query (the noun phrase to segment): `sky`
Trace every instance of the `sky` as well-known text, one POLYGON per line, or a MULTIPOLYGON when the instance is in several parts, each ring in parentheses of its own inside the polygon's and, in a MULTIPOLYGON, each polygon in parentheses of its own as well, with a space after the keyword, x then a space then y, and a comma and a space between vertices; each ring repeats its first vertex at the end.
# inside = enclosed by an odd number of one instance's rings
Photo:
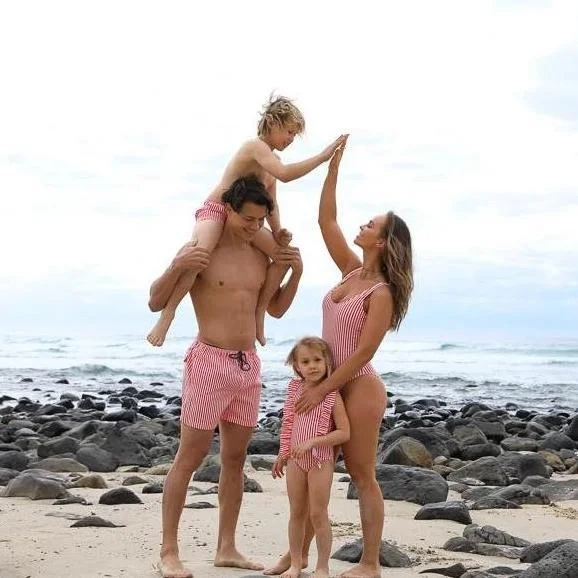
MULTIPOLYGON (((146 308, 148 288, 191 234, 194 211, 217 182, 226 163, 241 143, 255 134, 261 107, 272 91, 293 98, 306 117, 307 132, 281 155, 285 163, 313 156, 341 133, 351 133, 338 184, 339 222, 350 240, 361 223, 392 208, 408 222, 413 238, 416 289, 402 335, 425 333, 440 339, 451 332, 474 335, 489 333, 577 335, 578 311, 578 3, 534 0, 406 2, 225 2, 54 2, 5 4, 0 15, 0 189, 0 331, 145 333, 156 319, 146 308)), ((305 273, 294 307, 284 320, 272 322, 272 332, 287 334, 320 327, 320 297, 340 276, 326 252, 316 225, 317 205, 327 166, 323 165, 302 179, 277 186, 281 217, 303 254, 305 273)), ((174 332, 184 334, 195 325, 189 303, 180 307, 174 332)))

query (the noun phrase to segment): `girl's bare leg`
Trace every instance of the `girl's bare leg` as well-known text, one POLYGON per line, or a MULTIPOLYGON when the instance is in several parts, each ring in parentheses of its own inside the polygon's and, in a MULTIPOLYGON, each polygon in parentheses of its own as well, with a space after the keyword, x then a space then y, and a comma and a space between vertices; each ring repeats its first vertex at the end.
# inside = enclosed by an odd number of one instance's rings
MULTIPOLYGON (((162 311, 157 322, 147 336, 147 340, 154 346, 158 347, 162 346, 175 315, 178 305, 190 290, 197 276, 197 272, 187 272, 180 277, 166 305, 162 311)), ((201 247, 206 249, 210 252, 214 249, 218 242, 223 230, 223 223, 217 221, 205 220, 196 222, 192 240, 201 247)))
MULTIPOLYGON (((275 294, 281 283, 288 269, 289 268, 273 268, 269 266, 264 284, 260 292, 256 310, 256 338, 263 347, 266 343, 265 330, 265 315, 270 301, 275 294)), ((275 240, 271 232, 267 228, 262 228, 255 236, 253 243, 254 246, 272 259, 279 246, 275 240)))
POLYGON ((302 561, 301 557, 305 528, 305 522, 308 510, 308 475, 298 466, 292 461, 288 461, 286 478, 287 488, 290 505, 290 516, 288 529, 291 564, 290 568, 281 575, 282 578, 299 578, 302 568, 302 561))
POLYGON ((315 571, 311 578, 329 578, 329 559, 331 551, 332 539, 332 531, 328 514, 328 507, 333 477, 334 464, 333 461, 326 461, 321 463, 321 468, 312 468, 308 473, 309 514, 315 533, 317 549, 317 562, 315 571))

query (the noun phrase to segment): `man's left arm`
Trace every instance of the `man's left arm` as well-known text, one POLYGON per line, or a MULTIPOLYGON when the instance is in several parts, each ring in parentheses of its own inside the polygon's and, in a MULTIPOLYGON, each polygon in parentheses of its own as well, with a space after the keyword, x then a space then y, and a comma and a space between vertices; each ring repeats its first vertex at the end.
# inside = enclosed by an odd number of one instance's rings
POLYGON ((303 270, 303 266, 299 249, 295 247, 284 247, 279 250, 275 261, 269 266, 283 268, 291 266, 291 274, 287 282, 283 285, 279 287, 269 303, 267 311, 272 317, 279 318, 283 316, 289 308, 293 301, 296 294, 303 270))

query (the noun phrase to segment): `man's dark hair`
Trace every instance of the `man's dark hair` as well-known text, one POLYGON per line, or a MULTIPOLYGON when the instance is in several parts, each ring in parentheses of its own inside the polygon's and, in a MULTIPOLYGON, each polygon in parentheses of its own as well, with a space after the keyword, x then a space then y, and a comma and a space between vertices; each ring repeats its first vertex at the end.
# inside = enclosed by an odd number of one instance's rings
POLYGON ((264 206, 267 210, 267 215, 273 211, 274 205, 272 200, 262 182, 254 175, 238 178, 221 196, 222 203, 229 203, 235 212, 239 212, 247 201, 260 206, 264 206))

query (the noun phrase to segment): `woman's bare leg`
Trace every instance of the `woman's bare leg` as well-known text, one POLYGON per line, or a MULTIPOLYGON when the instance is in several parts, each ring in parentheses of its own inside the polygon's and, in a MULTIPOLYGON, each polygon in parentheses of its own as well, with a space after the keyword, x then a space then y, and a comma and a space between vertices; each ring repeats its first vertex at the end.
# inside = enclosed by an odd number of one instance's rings
POLYGON ((359 503, 363 540, 363 553, 359 564, 339 576, 343 578, 381 578, 381 572, 379 561, 379 553, 382 537, 384 518, 384 504, 383 497, 375 476, 376 457, 380 426, 386 407, 386 394, 384 384, 375 376, 363 376, 347 384, 342 391, 345 407, 350 421, 351 435, 350 440, 342 446, 346 467, 359 493, 359 503))
MULTIPOLYGON (((162 311, 158 320, 147 336, 147 340, 154 346, 158 347, 162 346, 175 315, 177 307, 185 296, 190 290, 196 279, 197 272, 190 272, 181 275, 177 284, 166 305, 162 311)), ((193 238, 197 245, 211 252, 217 244, 223 231, 223 223, 217 221, 205 220, 196 222, 193 238)))
POLYGON ((288 531, 291 562, 289 569, 282 574, 282 578, 299 578, 302 567, 302 561, 301 557, 305 528, 305 522, 308 510, 308 474, 304 471, 292 461, 288 461, 286 477, 287 489, 290 505, 290 517, 288 527, 288 531))
POLYGON ((330 497, 334 466, 333 461, 327 461, 321 463, 321 468, 312 468, 308 473, 309 516, 315 532, 317 551, 317 564, 312 578, 329 578, 329 559, 331 551, 332 539, 332 531, 328 514, 328 506, 330 497))

